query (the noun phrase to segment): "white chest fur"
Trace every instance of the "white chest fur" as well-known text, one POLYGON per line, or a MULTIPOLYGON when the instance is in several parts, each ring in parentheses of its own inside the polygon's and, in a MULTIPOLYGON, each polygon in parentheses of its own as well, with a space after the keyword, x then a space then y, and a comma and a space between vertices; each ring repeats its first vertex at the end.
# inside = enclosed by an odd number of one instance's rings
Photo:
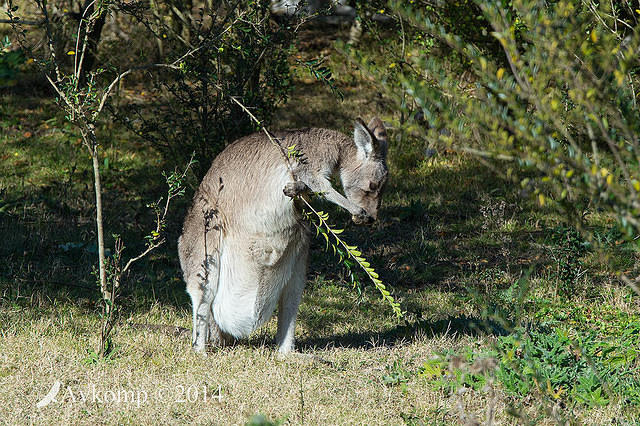
POLYGON ((306 249, 306 236, 302 227, 296 226, 285 231, 269 235, 248 235, 225 238, 222 244, 220 263, 220 276, 217 293, 213 305, 214 317, 221 330, 237 338, 245 337, 269 319, 273 312, 283 290, 291 279, 297 263, 301 261, 301 251, 306 249))

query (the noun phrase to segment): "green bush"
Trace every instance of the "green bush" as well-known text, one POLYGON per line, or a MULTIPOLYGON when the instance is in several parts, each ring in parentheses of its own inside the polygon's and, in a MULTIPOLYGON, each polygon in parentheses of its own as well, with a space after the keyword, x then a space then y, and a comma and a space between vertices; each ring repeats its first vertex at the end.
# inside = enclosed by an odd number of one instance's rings
POLYGON ((416 42, 417 37, 402 37, 402 56, 375 61, 367 51, 344 48, 361 68, 372 75, 407 118, 419 115, 420 120, 406 120, 398 131, 410 145, 427 141, 477 155, 523 187, 523 192, 532 195, 541 206, 557 208, 580 228, 586 213, 595 210, 614 216, 620 229, 630 240, 640 232, 640 173, 638 161, 640 154, 640 117, 636 98, 639 34, 621 23, 629 17, 604 2, 597 8, 568 1, 548 2, 520 0, 507 7, 501 1, 477 2, 491 37, 497 41, 502 51, 497 52, 488 44, 472 42, 463 30, 446 25, 438 14, 426 7, 417 7, 398 2, 393 3, 392 12, 403 19, 403 34, 422 34, 421 40, 429 39, 445 55, 432 55, 416 42))
POLYGON ((496 373, 496 378, 508 392, 523 395, 536 391, 553 400, 562 400, 591 406, 602 405, 618 400, 624 405, 640 406, 640 381, 638 377, 638 350, 634 352, 634 343, 631 339, 612 341, 603 340, 591 332, 576 333, 555 328, 516 333, 498 338, 498 347, 500 354, 500 363, 496 373))
MULTIPOLYGON (((567 405, 605 406, 615 402, 623 406, 640 406, 640 380, 638 374, 640 366, 640 352, 637 348, 637 338, 602 339, 597 333, 562 328, 558 322, 532 330, 518 329, 511 334, 497 337, 496 350, 477 353, 468 348, 461 354, 448 353, 426 361, 418 371, 416 375, 430 382, 433 386, 449 395, 464 387, 482 392, 489 383, 498 383, 507 393, 520 398, 535 396, 551 403, 562 402, 567 405)), ((401 377, 406 382, 408 376, 405 371, 401 377)), ((640 324, 635 322, 636 329, 640 324)))
POLYGON ((15 81, 20 71, 20 66, 26 62, 26 59, 21 49, 15 50, 10 50, 11 43, 7 35, 2 39, 0 41, 0 86, 9 85, 15 81))
MULTIPOLYGON (((386 38, 386 42, 350 46, 343 43, 339 48, 384 91, 396 121, 392 135, 401 154, 427 158, 431 147, 469 153, 491 166, 497 173, 512 180, 523 196, 531 197, 546 213, 559 212, 566 223, 547 233, 562 297, 575 295, 575 285, 587 267, 583 260, 592 251, 604 249, 611 253, 611 235, 627 239, 636 250, 640 226, 640 112, 637 104, 640 34, 636 29, 640 14, 627 1, 603 4, 569 1, 548 2, 527 0, 475 2, 475 6, 463 9, 464 2, 416 2, 392 2, 385 12, 394 19, 394 25, 369 33, 373 39, 386 38), (593 214, 617 229, 601 229, 587 222, 593 214)), ((640 403, 639 394, 637 337, 617 332, 615 341, 599 330, 618 328, 619 320, 595 322, 590 319, 564 317, 545 327, 536 325, 526 332, 520 328, 508 336, 498 337, 495 351, 481 355, 498 359, 494 379, 513 396, 534 396, 550 407, 560 402, 593 406, 615 403, 637 407, 640 403), (570 321, 586 325, 575 328, 570 321)), ((459 369, 443 359, 427 361, 419 374, 433 382, 436 387, 450 392, 461 386, 481 390, 488 378, 472 370, 479 356, 466 353, 459 369)), ((523 323, 525 318, 512 318, 517 309, 510 305, 497 315, 523 323)), ((637 330, 637 319, 625 322, 623 329, 637 330)), ((570 310, 563 299, 561 310, 570 310)), ((633 282, 620 274, 632 287, 633 282)))
MULTIPOLYGON (((196 14, 186 7, 181 13, 189 17, 176 28, 176 19, 157 20, 157 16, 149 15, 149 11, 134 11, 134 16, 151 32, 146 35, 162 43, 162 62, 177 64, 177 68, 151 75, 151 82, 148 86, 153 102, 127 105, 116 111, 116 117, 163 153, 169 162, 185 163, 194 151, 199 164, 195 168, 196 175, 201 178, 207 170, 213 157, 229 143, 240 137, 253 132, 256 128, 247 114, 230 97, 237 97, 262 123, 267 124, 278 106, 286 102, 291 88, 291 79, 288 61, 295 33, 292 22, 279 24, 270 18, 269 1, 262 0, 255 2, 244 2, 232 8, 224 2, 213 2, 212 8, 203 8, 196 14)), ((159 2, 157 8, 175 9, 179 4, 159 2)), ((151 61, 158 52, 153 48, 146 54, 151 61)))
POLYGON ((556 275, 560 285, 559 291, 564 295, 569 295, 574 294, 576 281, 587 272, 586 266, 581 259, 587 252, 591 246, 589 242, 584 240, 580 234, 573 228, 562 226, 558 226, 553 229, 548 239, 550 250, 549 249, 550 256, 557 269, 556 275))

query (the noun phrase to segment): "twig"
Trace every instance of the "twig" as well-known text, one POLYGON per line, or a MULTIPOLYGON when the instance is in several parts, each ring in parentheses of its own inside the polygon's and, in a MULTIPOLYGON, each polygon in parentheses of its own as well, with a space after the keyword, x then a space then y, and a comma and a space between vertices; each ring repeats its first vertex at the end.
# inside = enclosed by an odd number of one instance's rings
MULTIPOLYGON (((144 257, 152 251, 161 246, 167 240, 164 238, 154 240, 146 249, 137 256, 128 260, 125 266, 121 271, 120 275, 124 274, 130 267, 134 263, 144 257)), ((163 225, 166 220, 171 200, 179 194, 179 191, 172 192, 171 186, 164 206, 162 215, 157 215, 155 232, 159 235, 162 230, 163 225)), ((185 177, 194 161, 193 160, 194 156, 193 154, 185 169, 180 176, 181 181, 185 177)))
POLYGON ((39 26, 43 25, 46 21, 45 19, 39 20, 40 21, 32 20, 27 20, 17 19, 19 20, 11 19, 0 19, 0 24, 13 24, 26 25, 39 26))
POLYGON ((80 63, 78 66, 78 50, 82 25, 85 20, 85 16, 88 10, 95 4, 97 0, 93 0, 85 9, 79 21, 74 56, 75 54, 74 61, 75 89, 77 90, 80 78, 80 73, 86 50, 88 42, 88 36, 92 28, 90 27, 95 21, 87 21, 86 27, 85 34, 82 46, 82 52, 80 56, 80 63))
POLYGON ((63 92, 59 89, 58 85, 54 82, 48 74, 45 74, 46 79, 47 79, 56 92, 57 92, 72 111, 75 114, 79 114, 79 112, 70 101, 63 92))
MULTIPOLYGON (((230 96, 230 99, 240 106, 249 116, 261 129, 272 143, 274 143, 280 150, 287 164, 288 170, 293 180, 296 181, 298 180, 291 166, 287 153, 278 141, 272 135, 253 114, 239 101, 234 96, 230 96)), ((222 91, 221 87, 216 85, 217 89, 222 91)))
MULTIPOLYGON (((44 16, 45 25, 47 36, 47 43, 49 48, 53 63, 57 81, 60 82, 62 79, 60 70, 55 51, 53 44, 53 36, 51 30, 50 21, 48 11, 46 7, 46 3, 43 4, 41 0, 39 0, 35 3, 37 3, 42 12, 44 16)), ((52 81, 49 79, 50 83, 52 81)))

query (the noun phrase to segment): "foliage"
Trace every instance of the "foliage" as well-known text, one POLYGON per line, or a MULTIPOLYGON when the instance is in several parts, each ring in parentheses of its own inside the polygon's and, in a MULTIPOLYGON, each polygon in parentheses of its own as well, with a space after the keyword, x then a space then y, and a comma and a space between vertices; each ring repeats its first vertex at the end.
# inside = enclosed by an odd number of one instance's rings
POLYGON ((246 424, 248 426, 278 426, 284 423, 286 420, 280 419, 273 421, 269 420, 267 417, 261 414, 256 414, 251 417, 246 424))
MULTIPOLYGON (((158 8, 182 9, 185 19, 181 23, 179 32, 174 29, 175 20, 160 19, 148 10, 136 10, 133 15, 146 27, 152 29, 149 36, 163 43, 162 60, 178 65, 162 73, 153 75, 149 91, 155 102, 142 104, 129 104, 114 113, 117 118, 163 153, 169 162, 183 165, 194 151, 199 163, 194 170, 200 179, 207 170, 212 159, 231 141, 255 131, 255 127, 247 115, 229 97, 239 97, 261 121, 268 123, 277 107, 287 101, 291 88, 288 58, 295 34, 294 22, 279 24, 269 18, 269 0, 252 2, 241 2, 232 7, 223 1, 212 2, 212 7, 203 7, 195 14, 185 5, 159 2, 158 8), (183 37, 186 32, 189 42, 183 37)), ((153 48, 146 55, 148 61, 160 53, 153 48)))
POLYGON ((560 291, 569 296, 575 289, 576 280, 582 276, 587 272, 584 263, 580 258, 590 249, 591 244, 583 239, 581 235, 575 229, 564 227, 557 227, 553 229, 549 239, 552 248, 549 254, 557 267, 557 274, 560 284, 560 291))
POLYGON ((426 361, 414 374, 450 395, 462 387, 480 391, 494 378, 509 393, 522 397, 535 396, 552 404, 559 401, 569 404, 582 404, 590 406, 614 404, 640 406, 640 381, 637 376, 640 365, 640 355, 637 349, 637 343, 630 339, 620 341, 602 340, 592 333, 572 331, 559 327, 555 328, 544 327, 534 330, 519 329, 508 335, 498 337, 496 350, 476 353, 468 348, 461 354, 445 353, 426 361))
POLYGON ((499 339, 498 346, 501 356, 501 363, 496 375, 507 391, 523 395, 536 390, 546 397, 556 400, 563 399, 589 405, 605 405, 618 399, 623 404, 640 405, 640 382, 638 378, 639 354, 633 340, 603 341, 593 334, 587 332, 578 334, 559 327, 554 329, 543 329, 517 333, 499 339))
MULTIPOLYGON (((383 314, 385 305, 363 295, 371 303, 354 305, 346 288, 308 285, 297 323, 309 346, 320 348, 328 341, 352 348, 346 351, 330 347, 313 351, 333 359, 335 369, 300 368, 300 394, 304 388, 310 405, 326 406, 326 395, 342 394, 330 413, 311 409, 308 417, 353 422, 400 421, 430 423, 441 416, 443 424, 457 423, 455 401, 460 393, 476 412, 484 412, 492 385, 501 390, 499 403, 522 411, 522 420, 534 421, 537 407, 549 407, 581 416, 582 422, 622 421, 637 416, 639 323, 636 295, 615 283, 614 273, 638 270, 636 242, 623 243, 621 229, 611 229, 611 210, 587 196, 572 199, 585 224, 578 235, 573 226, 560 225, 548 187, 541 187, 544 205, 540 208, 539 187, 544 176, 503 152, 503 160, 496 159, 475 137, 465 140, 457 128, 441 134, 450 122, 434 107, 433 117, 444 118, 439 129, 431 126, 421 106, 398 85, 416 65, 416 53, 423 52, 442 65, 460 85, 456 100, 476 96, 478 64, 382 3, 386 16, 403 18, 406 48, 402 54, 402 37, 389 37, 389 31, 403 32, 399 20, 380 26, 366 37, 380 37, 387 44, 362 45, 383 53, 369 56, 384 77, 375 80, 394 89, 393 96, 377 98, 376 108, 405 97, 403 107, 384 117, 402 122, 392 130, 390 169, 394 176, 384 201, 382 222, 374 229, 351 231, 363 239, 363 251, 384 258, 384 276, 409 312, 424 312, 423 320, 400 327, 383 314), (496 178, 469 156, 438 149, 437 156, 426 158, 425 143, 476 152, 501 173, 512 166, 516 187, 496 178), (496 329, 470 329, 469 322, 481 323, 488 313, 524 325, 505 336, 496 329), (602 247, 625 268, 594 262, 596 246, 602 247), (530 281, 503 289, 522 269, 530 271, 530 281), (389 402, 362 401, 357 395, 381 393, 381 388, 389 402), (472 296, 460 286, 477 280, 487 283, 472 296), (361 372, 363 365, 372 367, 378 381, 361 372), (594 291, 585 299, 579 285, 590 285, 594 291), (419 160, 409 164, 401 160, 410 153, 419 160), (534 195, 531 199, 518 200, 519 195, 534 195), (425 354, 441 353, 425 360, 425 354), (583 235, 593 234, 593 243, 583 235)), ((12 383, 24 383, 23 364, 38 372, 35 387, 46 389, 50 375, 42 361, 52 346, 70 362, 55 369, 56 378, 71 384, 79 371, 74 359, 97 364, 101 355, 76 343, 97 334, 103 319, 97 316, 95 287, 83 287, 97 246, 87 243, 91 173, 74 127, 55 114, 46 100, 34 109, 32 97, 18 95, 1 105, 0 189, 4 264, 0 268, 2 340, 7 360, 0 373, 12 383), (34 335, 41 344, 33 346, 34 335)), ((108 192, 107 215, 112 229, 124 229, 128 250, 144 249, 154 236, 151 232, 137 246, 134 235, 145 229, 144 201, 159 182, 152 172, 162 164, 150 146, 142 146, 123 127, 98 121, 104 152, 100 159, 108 192), (107 139, 118 141, 108 149, 107 139)), ((128 327, 112 348, 129 348, 108 354, 104 380, 115 388, 124 385, 111 368, 125 368, 128 377, 149 387, 190 383, 194 366, 205 371, 208 361, 183 356, 189 340, 128 327), (148 382, 148 359, 157 367, 173 373, 148 382)), ((177 261, 170 247, 134 274, 121 295, 119 312, 131 321, 188 326, 184 286, 176 275, 177 261)), ((227 374, 217 378, 224 383, 234 383, 234 375, 249 363, 255 367, 229 396, 242 399, 251 412, 267 412, 272 419, 290 415, 296 408, 254 395, 266 395, 274 377, 274 368, 290 369, 290 361, 273 363, 270 354, 241 347, 214 354, 227 374)), ((115 423, 151 416, 195 422, 207 415, 222 417, 221 423, 247 421, 247 409, 205 404, 194 419, 193 409, 162 404, 144 409, 100 410, 74 406, 70 414, 92 419, 104 414, 115 423)), ((294 101, 297 122, 282 120, 279 126, 291 126, 317 118, 316 107, 331 109, 326 118, 340 124, 353 114, 364 96, 372 100, 377 94, 358 71, 348 75, 362 96, 349 93, 340 105, 308 102, 322 98, 318 84, 294 101)), ((19 386, 3 411, 17 424, 32 415, 18 403, 31 397, 19 386)), ((480 46, 502 75, 501 83, 511 74, 506 56, 492 46, 480 46)), ((139 81, 134 94, 128 85, 126 101, 160 105, 167 98, 142 96, 137 89, 147 83, 139 81)), ((320 65, 335 71, 335 87, 342 88, 343 68, 332 54, 320 65)), ((315 256, 312 270, 321 270, 316 282, 323 283, 324 257, 315 256)), ((525 26, 515 14, 515 40, 522 44, 525 26)), ((274 386, 297 391, 298 377, 274 386)), ((268 330, 251 338, 251 348, 262 345, 268 330)), ((178 225, 168 224, 168 241, 177 241, 178 225)), ((166 40, 184 34, 175 20, 166 40)), ((342 249, 342 258, 356 271, 356 262, 342 249)), ((626 37, 633 32, 618 22, 618 31, 626 37)), ((446 24, 447 15, 438 16, 448 32, 459 32, 446 24)), ((80 365, 80 370, 94 375, 96 368, 80 365)), ((40 414, 53 419, 60 412, 51 410, 40 414)), ((96 82, 115 71, 107 66, 96 82)), ((633 11, 624 18, 632 25, 637 18, 633 11)), ((137 59, 138 51, 125 48, 125 53, 137 59)), ((464 43, 474 43, 474 38, 461 34, 464 43)), ((164 53, 179 50, 165 43, 164 53)), ((457 2, 428 2, 453 7, 457 2)), ((360 69, 375 72, 370 62, 360 69)), ((424 73, 424 80, 433 85, 431 75, 424 73)), ((286 147, 292 157, 296 147, 286 147)))
MULTIPOLYGON (((383 298, 391 307, 396 316, 400 318, 404 314, 400 306, 380 279, 378 274, 370 264, 362 255, 357 246, 348 245, 339 235, 345 230, 337 229, 328 224, 329 215, 321 211, 316 211, 304 198, 298 197, 305 203, 306 207, 309 211, 304 211, 305 218, 313 224, 316 230, 316 235, 322 235, 326 242, 326 249, 332 248, 334 255, 338 256, 340 262, 348 268, 351 275, 354 276, 351 268, 352 264, 348 260, 355 262, 361 268, 381 294, 383 298)), ((354 280, 354 286, 358 284, 354 280)))
POLYGON ((15 81, 20 70, 20 66, 26 62, 26 58, 21 49, 11 50, 11 43, 7 35, 4 38, 0 40, 0 86, 10 84, 15 81))
MULTIPOLYGON (((534 198, 540 208, 558 210, 574 228, 558 228, 550 235, 552 249, 549 256, 555 261, 562 295, 575 295, 576 281, 588 271, 581 259, 600 237, 585 225, 585 217, 594 212, 614 218, 622 236, 633 244, 640 232, 640 164, 640 120, 636 91, 640 33, 625 25, 619 7, 562 1, 552 3, 526 0, 510 2, 509 8, 501 1, 475 2, 482 13, 479 27, 499 43, 501 51, 492 43, 477 42, 463 28, 448 25, 436 9, 393 1, 391 11, 402 19, 402 54, 375 60, 369 50, 340 46, 361 69, 371 75, 405 114, 396 136, 409 146, 425 143, 471 153, 519 185, 522 194, 534 198), (417 37, 404 34, 421 34, 439 49, 448 49, 450 54, 434 55, 422 51, 417 37)), ((638 405, 637 356, 633 349, 634 340, 603 341, 590 329, 575 334, 566 328, 534 329, 498 339, 499 366, 495 377, 508 391, 522 395, 537 394, 551 406, 560 400, 593 406, 619 402, 638 405), (620 365, 613 359, 625 359, 620 365)), ((477 379, 466 373, 451 376, 445 383, 473 387, 477 379)), ((620 273, 621 278, 636 290, 633 280, 620 273)), ((606 243, 596 249, 608 250, 606 243)), ((390 50, 398 51, 399 41, 390 50)))
POLYGON ((325 65, 325 58, 315 58, 307 61, 297 60, 296 61, 299 65, 307 69, 312 76, 317 80, 321 82, 328 87, 335 96, 340 100, 344 100, 344 95, 337 86, 337 83, 330 69, 325 65))
MULTIPOLYGON (((632 238, 640 232, 638 193, 640 189, 638 163, 640 123, 635 92, 638 47, 640 38, 636 31, 625 38, 616 30, 619 19, 608 3, 591 9, 565 1, 551 3, 523 0, 512 2, 513 11, 504 8, 501 2, 478 2, 484 17, 491 25, 491 36, 501 44, 502 57, 448 29, 427 11, 395 2, 393 8, 413 29, 454 51, 466 67, 464 79, 452 71, 453 56, 442 59, 420 53, 418 43, 410 44, 402 63, 395 66, 404 91, 413 102, 398 102, 398 106, 411 114, 411 106, 416 105, 424 123, 408 122, 404 128, 441 144, 478 155, 515 180, 544 207, 557 207, 567 215, 567 219, 580 227, 586 211, 594 206, 613 215, 627 238, 632 238)), ((387 67, 372 65, 365 53, 351 51, 354 61, 375 76, 388 93, 397 92, 397 87, 382 76, 388 75, 387 67)))
MULTIPOLYGON (((101 151, 96 132, 96 125, 105 103, 120 75, 110 84, 105 82, 97 83, 96 79, 104 70, 98 69, 95 73, 86 64, 93 55, 89 34, 97 27, 101 27, 109 10, 109 5, 105 3, 90 6, 85 9, 85 15, 78 23, 78 34, 75 49, 67 53, 74 57, 72 70, 64 69, 55 52, 55 46, 58 40, 53 37, 51 29, 50 7, 46 1, 36 1, 37 10, 41 14, 45 28, 45 41, 50 50, 43 56, 36 55, 35 46, 27 37, 23 22, 16 14, 20 8, 11 2, 7 4, 6 14, 10 19, 13 31, 19 44, 40 66, 45 78, 57 95, 56 101, 60 109, 64 111, 66 120, 78 130, 82 137, 82 141, 90 156, 93 168, 98 260, 98 278, 100 292, 105 303, 103 307, 105 319, 109 317, 110 313, 113 309, 113 300, 107 286, 107 265, 105 253, 101 176, 99 159, 101 151)), ((99 352, 104 355, 107 346, 103 337, 100 344, 99 352)), ((105 320, 105 325, 110 321, 105 320)))
MULTIPOLYGON (((640 333, 640 316, 635 313, 623 313, 609 305, 586 306, 566 299, 548 299, 533 295, 530 289, 531 284, 527 278, 520 280, 510 288, 493 295, 498 306, 491 308, 496 311, 488 317, 504 319, 505 311, 501 306, 514 306, 520 318, 528 311, 532 313, 532 321, 521 321, 522 325, 510 328, 509 332, 495 337, 495 343, 489 348, 478 350, 472 346, 441 351, 436 356, 425 361, 416 369, 406 368, 398 361, 388 368, 389 372, 382 378, 385 383, 401 386, 404 392, 417 379, 425 380, 435 389, 442 391, 447 396, 458 395, 466 389, 485 394, 495 383, 514 399, 514 405, 533 399, 546 408, 546 415, 560 416, 580 407, 595 407, 618 406, 631 410, 640 405, 640 333), (560 411, 551 409, 559 406, 568 408, 560 411)), ((456 320, 448 320, 448 328, 456 320)), ((557 229, 552 238, 559 234, 557 229)))
POLYGON ((407 383, 411 378, 415 374, 405 367, 401 361, 395 361, 392 366, 386 366, 386 373, 382 377, 382 381, 385 385, 390 386, 400 386, 400 389, 405 393, 407 389, 407 383))

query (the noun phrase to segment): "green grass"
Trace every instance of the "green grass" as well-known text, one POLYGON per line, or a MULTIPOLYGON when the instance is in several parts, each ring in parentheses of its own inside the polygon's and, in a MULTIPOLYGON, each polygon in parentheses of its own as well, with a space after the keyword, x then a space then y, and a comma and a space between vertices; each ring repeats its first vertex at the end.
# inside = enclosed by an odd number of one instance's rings
MULTIPOLYGON (((95 265, 92 178, 89 161, 76 133, 46 97, 25 95, 25 88, 17 87, 0 102, 0 318, 0 417, 9 423, 243 423, 259 412, 268 420, 294 423, 451 424, 493 416, 503 424, 531 420, 545 424, 562 419, 594 424, 639 420, 639 297, 616 280, 616 272, 638 273, 638 249, 621 241, 608 218, 592 212, 587 223, 596 230, 606 250, 595 250, 563 225, 555 213, 521 197, 519 190, 468 156, 444 151, 428 161, 393 141, 390 153, 391 178, 379 222, 366 230, 349 224, 348 214, 323 205, 349 242, 358 244, 407 311, 406 320, 397 320, 364 279, 360 293, 352 288, 345 273, 319 240, 312 249, 312 260, 296 333, 299 354, 280 360, 274 350, 274 319, 247 340, 201 357, 190 352, 188 332, 175 332, 175 327, 190 328, 190 308, 177 263, 176 242, 188 198, 179 202, 169 223, 169 243, 126 277, 120 321, 114 333, 115 350, 109 359, 97 360, 91 354, 99 338, 99 297, 92 270, 95 265), (133 390, 151 395, 147 403, 74 402, 67 400, 37 410, 36 404, 58 379, 64 392, 87 391, 93 384, 101 391, 133 390), (219 385, 224 398, 203 400, 204 390, 215 395, 219 385), (198 394, 192 402, 185 400, 187 388, 198 394)), ((109 122, 99 132, 108 162, 103 162, 107 234, 123 234, 128 255, 136 254, 153 218, 145 205, 163 194, 163 159, 140 140, 109 122)), ((380 114, 387 122, 396 118, 380 107, 369 84, 346 65, 334 60, 332 67, 346 99, 341 104, 319 83, 299 77, 293 99, 279 113, 273 128, 322 125, 350 132, 352 119, 380 114)))

